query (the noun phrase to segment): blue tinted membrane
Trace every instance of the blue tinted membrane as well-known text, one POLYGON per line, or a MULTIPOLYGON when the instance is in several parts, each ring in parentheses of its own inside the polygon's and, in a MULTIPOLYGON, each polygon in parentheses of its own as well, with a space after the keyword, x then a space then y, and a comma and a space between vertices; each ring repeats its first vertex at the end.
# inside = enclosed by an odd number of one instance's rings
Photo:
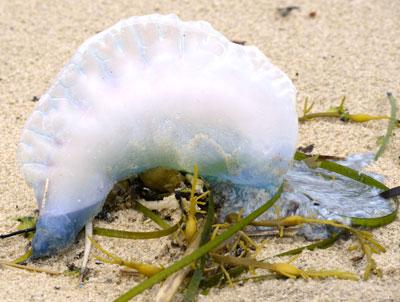
POLYGON ((76 237, 88 221, 90 221, 98 212, 101 209, 102 203, 100 203, 77 211, 68 213, 61 215, 56 215, 46 214, 39 217, 36 227, 36 232, 32 242, 32 258, 40 258, 53 255, 67 247, 73 243, 76 237))

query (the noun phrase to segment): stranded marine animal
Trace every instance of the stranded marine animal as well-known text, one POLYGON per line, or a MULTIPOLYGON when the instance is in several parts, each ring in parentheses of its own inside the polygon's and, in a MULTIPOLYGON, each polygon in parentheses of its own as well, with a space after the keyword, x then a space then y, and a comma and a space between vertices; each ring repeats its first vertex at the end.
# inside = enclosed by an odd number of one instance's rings
POLYGON ((79 232, 102 208, 106 195, 118 180, 157 166, 189 171, 198 162, 200 174, 213 184, 228 183, 238 188, 261 188, 272 194, 276 191, 291 163, 297 142, 298 125, 295 107, 295 88, 287 76, 275 66, 255 47, 234 44, 204 21, 184 22, 174 15, 148 15, 124 20, 87 40, 61 71, 50 88, 40 99, 24 128, 19 147, 19 157, 25 179, 34 189, 40 212, 33 244, 33 257, 37 258, 54 254, 71 244, 79 232), (45 202, 41 202, 47 181, 48 190, 45 202))

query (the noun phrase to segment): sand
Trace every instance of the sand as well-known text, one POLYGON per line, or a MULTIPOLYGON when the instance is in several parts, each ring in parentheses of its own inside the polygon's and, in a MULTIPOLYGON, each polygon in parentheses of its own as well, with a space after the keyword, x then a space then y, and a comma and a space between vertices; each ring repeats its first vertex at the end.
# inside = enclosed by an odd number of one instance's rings
MULTIPOLYGON (((355 0, 351 1, 226 1, 127 1, 60 1, 13 0, 0 2, 0 197, 0 234, 14 230, 17 224, 15 217, 33 214, 36 207, 33 193, 20 176, 15 154, 21 128, 35 105, 32 99, 44 93, 57 73, 85 39, 126 17, 152 13, 176 13, 185 20, 205 19, 231 39, 242 40, 257 46, 290 76, 298 90, 298 109, 300 114, 306 96, 315 103, 315 110, 322 110, 338 104, 341 97, 345 95, 351 112, 362 112, 381 115, 390 113, 385 93, 389 91, 400 97, 400 8, 396 1, 355 0), (277 14, 276 8, 294 4, 300 8, 284 18, 277 14), (309 12, 316 12, 315 18, 309 18, 309 12)), ((270 280, 259 283, 250 282, 234 288, 214 289, 206 296, 200 296, 199 301, 295 301, 307 300, 314 301, 400 301, 399 285, 400 279, 400 224, 397 219, 393 224, 373 231, 378 240, 387 247, 387 252, 375 257, 383 273, 382 279, 373 276, 369 281, 311 280, 270 280)), ((80 288, 77 279, 70 277, 57 277, 0 267, 0 301, 110 301, 137 283, 134 277, 121 276, 118 268, 110 265, 96 265, 92 258, 90 280, 80 288)), ((315 151, 326 154, 345 155, 357 152, 376 152, 376 139, 385 133, 387 122, 381 121, 358 124, 351 124, 330 120, 319 120, 301 124, 299 145, 315 144, 315 151)), ((167 239, 148 241, 127 241, 100 238, 101 243, 119 255, 152 262, 156 257, 165 265, 177 257, 176 251, 169 248, 167 239)), ((300 267, 350 270, 358 274, 362 273, 365 262, 351 262, 354 253, 346 251, 352 241, 342 241, 330 249, 304 253, 296 262, 300 267)), ((398 130, 383 156, 369 169, 384 175, 388 186, 400 185, 398 130)), ((83 245, 81 240, 64 254, 34 264, 62 272, 70 262, 78 264, 83 245)), ((128 229, 144 230, 153 228, 152 224, 133 211, 127 210, 116 213, 118 218, 110 225, 128 229)), ((12 259, 23 253, 26 242, 19 237, 0 241, 0 259, 12 259)), ((262 252, 264 257, 305 243, 301 237, 283 240, 271 239, 262 252)), ((157 287, 138 297, 136 301, 152 301, 157 287)))

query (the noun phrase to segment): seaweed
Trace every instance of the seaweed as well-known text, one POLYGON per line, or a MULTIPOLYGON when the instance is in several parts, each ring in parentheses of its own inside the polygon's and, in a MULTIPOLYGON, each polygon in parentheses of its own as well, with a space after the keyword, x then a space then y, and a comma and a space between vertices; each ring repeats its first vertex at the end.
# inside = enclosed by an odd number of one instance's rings
POLYGON ((220 235, 200 247, 195 251, 189 255, 187 255, 157 274, 145 280, 116 299, 115 301, 128 301, 142 292, 158 283, 179 270, 192 263, 220 245, 247 225, 270 208, 278 200, 283 189, 281 186, 277 193, 270 200, 237 223, 233 225, 220 235))
MULTIPOLYGON (((311 113, 314 103, 312 103, 309 105, 307 96, 305 99, 303 110, 303 115, 299 118, 299 122, 303 122, 308 121, 312 119, 319 118, 332 118, 339 119, 343 122, 350 122, 362 123, 371 121, 376 120, 394 120, 393 125, 394 123, 393 129, 397 124, 397 127, 400 127, 400 121, 395 118, 396 112, 393 115, 393 108, 391 116, 378 116, 362 113, 354 114, 350 114, 349 110, 344 106, 347 97, 343 96, 339 105, 322 112, 311 113)), ((394 98, 391 93, 387 93, 390 100, 391 98, 391 103, 393 103, 394 98)))
MULTIPOLYGON (((107 257, 94 256, 100 262, 126 267, 129 273, 133 270, 147 278, 116 299, 116 301, 127 301, 165 279, 175 276, 171 282, 177 282, 174 286, 164 285, 158 296, 158 301, 169 301, 190 272, 192 271, 184 296, 185 301, 195 301, 200 289, 207 290, 212 287, 231 286, 238 282, 259 281, 274 278, 323 278, 332 277, 342 279, 357 280, 358 276, 353 273, 339 270, 304 270, 292 264, 294 259, 284 262, 269 262, 255 259, 262 246, 251 238, 252 234, 247 227, 252 226, 265 226, 277 228, 280 236, 302 224, 322 224, 334 227, 337 231, 329 238, 301 247, 277 254, 275 257, 298 255, 304 250, 326 249, 348 233, 356 237, 358 244, 354 247, 361 252, 361 258, 366 258, 366 266, 362 277, 367 280, 373 272, 379 277, 382 273, 372 255, 385 252, 385 248, 368 232, 357 227, 367 227, 372 228, 388 224, 396 218, 398 202, 394 196, 396 208, 391 214, 380 217, 366 218, 349 217, 353 226, 344 225, 332 220, 320 220, 309 217, 291 216, 265 221, 255 221, 256 218, 272 207, 284 189, 282 185, 275 195, 263 205, 244 218, 241 212, 228 215, 224 223, 213 225, 215 218, 215 211, 212 191, 206 186, 206 192, 196 192, 196 185, 199 180, 197 165, 195 165, 190 189, 181 189, 182 193, 189 201, 183 212, 183 216, 178 223, 171 225, 140 203, 135 203, 133 208, 149 218, 161 227, 161 230, 149 232, 132 232, 94 227, 94 234, 98 235, 129 239, 146 239, 172 235, 179 244, 188 246, 185 255, 174 263, 166 267, 155 264, 128 261, 106 250, 96 241, 90 237, 91 242, 97 250, 107 257), (270 274, 260 275, 255 273, 256 268, 269 270, 270 274), (240 279, 240 275, 249 271, 256 275, 240 279)), ((382 193, 391 192, 385 185, 371 177, 355 170, 327 160, 323 157, 297 152, 294 159, 305 161, 312 168, 320 168, 346 176, 359 182, 381 189, 382 193)), ((2 261, 0 264, 25 269, 36 272, 58 273, 39 268, 15 264, 27 261, 32 250, 28 250, 25 254, 12 262, 2 261)), ((28 224, 26 230, 32 232, 34 226, 28 224)), ((386 193, 387 198, 392 198, 394 193, 386 193)))
POLYGON ((178 223, 166 229, 156 231, 144 232, 134 232, 122 230, 111 229, 96 227, 93 228, 93 234, 98 235, 109 237, 119 238, 124 239, 147 239, 158 238, 162 237, 167 236, 177 231, 180 226, 181 222, 178 223))
POLYGON ((218 262, 228 264, 232 264, 236 266, 244 266, 254 268, 260 268, 268 270, 280 276, 295 279, 299 277, 306 279, 311 278, 321 278, 334 277, 339 279, 354 280, 358 280, 358 276, 352 273, 339 271, 336 270, 332 271, 305 271, 296 267, 297 266, 292 265, 290 261, 283 263, 270 263, 254 260, 256 259, 245 258, 241 258, 229 256, 225 256, 213 253, 210 255, 218 262))

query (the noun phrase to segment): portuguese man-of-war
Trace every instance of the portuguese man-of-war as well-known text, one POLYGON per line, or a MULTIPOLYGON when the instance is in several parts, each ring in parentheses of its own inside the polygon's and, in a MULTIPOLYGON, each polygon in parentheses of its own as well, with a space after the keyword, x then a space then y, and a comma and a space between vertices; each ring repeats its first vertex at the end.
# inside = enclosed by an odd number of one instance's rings
MULTIPOLYGON (((57 76, 53 84, 43 96, 24 127, 19 147, 19 157, 25 179, 34 189, 40 213, 32 245, 34 258, 52 255, 69 246, 83 227, 100 211, 107 195, 115 183, 126 177, 158 166, 191 172, 194 163, 198 163, 200 175, 206 179, 219 197, 227 205, 224 210, 242 208, 248 213, 275 193, 292 165, 298 137, 298 123, 295 105, 296 91, 290 79, 255 47, 239 45, 231 42, 204 21, 184 22, 174 15, 149 15, 126 19, 87 40, 57 76)), ((299 173, 289 172, 288 181, 296 188, 296 175, 305 175, 301 169, 299 173)))
POLYGON ((198 162, 200 174, 212 182, 227 182, 243 187, 263 188, 272 194, 277 189, 291 163, 297 142, 298 123, 295 108, 295 89, 288 77, 276 67, 255 47, 238 45, 231 42, 205 22, 184 22, 174 15, 148 15, 124 20, 86 41, 58 75, 54 83, 42 97, 23 129, 19 152, 24 177, 34 190, 39 204, 40 213, 33 242, 33 258, 51 255, 71 244, 83 226, 99 212, 107 194, 115 182, 127 176, 158 166, 191 171, 194 163, 198 162), (48 190, 45 202, 41 203, 47 178, 48 190))

